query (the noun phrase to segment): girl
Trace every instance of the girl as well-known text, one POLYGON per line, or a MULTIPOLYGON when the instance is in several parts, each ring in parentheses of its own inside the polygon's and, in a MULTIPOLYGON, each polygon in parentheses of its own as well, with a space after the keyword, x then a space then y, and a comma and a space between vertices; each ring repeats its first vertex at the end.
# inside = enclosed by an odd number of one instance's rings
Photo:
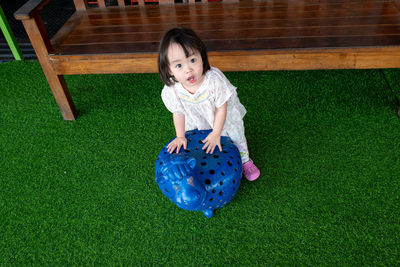
POLYGON ((260 174, 259 170, 250 159, 245 136, 243 120, 246 110, 237 97, 236 87, 231 84, 220 70, 209 65, 206 48, 204 44, 198 37, 193 30, 185 28, 173 28, 166 33, 160 42, 158 58, 158 66, 160 76, 165 85, 162 91, 162 99, 167 109, 173 113, 173 119, 177 137, 167 146, 169 154, 174 151, 178 152, 182 146, 186 150, 187 142, 184 132, 193 129, 203 130, 212 128, 212 132, 203 140, 204 145, 202 149, 209 153, 213 153, 216 146, 222 152, 220 141, 221 135, 230 137, 239 149, 242 158, 244 175, 248 180, 252 181, 258 178, 260 174))

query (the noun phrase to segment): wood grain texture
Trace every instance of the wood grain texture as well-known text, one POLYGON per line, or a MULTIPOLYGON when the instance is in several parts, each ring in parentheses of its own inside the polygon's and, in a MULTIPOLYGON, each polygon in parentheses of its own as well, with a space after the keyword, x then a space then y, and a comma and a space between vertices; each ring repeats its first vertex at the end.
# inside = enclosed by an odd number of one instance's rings
POLYGON ((69 35, 72 30, 76 28, 76 27, 79 23, 84 13, 77 11, 79 12, 75 12, 63 26, 56 34, 52 39, 51 41, 52 45, 56 47, 57 46, 65 40, 69 35))
POLYGON ((278 1, 241 1, 232 3, 198 3, 190 5, 155 6, 99 9, 89 10, 76 27, 54 51, 55 55, 127 53, 153 53, 157 51, 158 44, 164 32, 172 27, 181 26, 193 28, 206 44, 209 51, 236 51, 259 50, 300 49, 395 46, 400 44, 400 21, 399 10, 392 1, 357 1, 353 2, 329 1, 296 1, 292 2, 278 1))
MULTIPOLYGON (((271 70, 339 69, 358 69, 381 68, 400 68, 400 47, 389 47, 387 48, 371 48, 351 49, 347 48, 341 49, 336 48, 328 49, 319 49, 311 50, 307 49, 289 50, 259 51, 225 52, 209 52, 209 63, 223 71, 248 71, 271 70)), ((139 54, 135 55, 129 54, 101 55, 59 56, 51 56, 50 60, 57 73, 68 74, 98 74, 121 73, 154 73, 158 72, 157 65, 157 53, 151 54, 139 54)))

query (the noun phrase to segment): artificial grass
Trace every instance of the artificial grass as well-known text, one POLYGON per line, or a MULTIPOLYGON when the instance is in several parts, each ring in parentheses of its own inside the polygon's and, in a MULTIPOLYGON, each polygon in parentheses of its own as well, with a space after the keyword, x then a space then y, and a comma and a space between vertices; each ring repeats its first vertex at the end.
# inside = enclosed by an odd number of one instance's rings
POLYGON ((395 99, 388 85, 398 94, 400 70, 361 70, 293 71, 225 73, 238 89, 239 97, 248 110, 245 120, 246 132, 251 156, 261 171, 261 177, 255 182, 242 181, 238 193, 230 204, 216 211, 214 218, 208 219, 201 213, 180 210, 162 194, 154 180, 154 163, 159 150, 174 134, 171 114, 164 107, 160 97, 162 85, 156 74, 96 75, 65 76, 80 115, 76 122, 63 121, 38 62, 9 62, 0 66, 0 265, 167 265, 171 266, 234 265, 400 265, 400 213, 399 209, 400 169, 400 126, 395 99))

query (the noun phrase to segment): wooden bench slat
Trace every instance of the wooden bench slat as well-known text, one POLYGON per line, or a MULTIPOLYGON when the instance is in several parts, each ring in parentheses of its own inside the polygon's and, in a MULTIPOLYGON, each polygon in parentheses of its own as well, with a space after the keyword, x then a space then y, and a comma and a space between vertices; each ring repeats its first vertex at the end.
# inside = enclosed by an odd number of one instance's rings
MULTIPOLYGON (((312 1, 273 1, 254 1, 224 2, 224 9, 227 10, 231 7, 248 8, 248 7, 259 8, 267 8, 272 11, 277 11, 277 9, 287 9, 289 8, 296 9, 300 7, 307 9, 316 9, 321 10, 338 6, 344 9, 347 8, 354 8, 361 5, 370 5, 369 8, 373 8, 375 6, 379 6, 386 3, 392 3, 397 1, 389 0, 356 0, 349 2, 340 0, 336 1, 330 0, 318 1, 320 0, 312 1)), ((220 9, 218 2, 211 2, 207 3, 196 3, 195 6, 203 6, 205 10, 211 11, 220 9)), ((167 10, 172 10, 180 6, 188 6, 184 4, 178 4, 176 5, 169 5, 163 6, 163 9, 167 10)), ((139 12, 137 6, 126 6, 126 9, 122 12, 139 12)), ((150 13, 154 11, 154 8, 158 8, 158 5, 152 5, 150 6, 146 6, 146 12, 150 14, 150 13)), ((109 12, 113 13, 113 12, 117 13, 122 11, 114 6, 108 7, 109 12)), ((105 9, 91 9, 90 14, 102 13, 105 9)))
POLYGON ((80 22, 83 16, 83 12, 79 11, 76 11, 63 26, 56 34, 52 39, 51 42, 53 46, 53 47, 57 47, 61 42, 68 39, 68 35, 75 29, 80 22))
MULTIPOLYGON (((342 37, 375 36, 396 35, 400 35, 399 29, 399 25, 361 26, 355 26, 341 26, 313 27, 315 28, 306 27, 271 29, 258 28, 255 32, 254 29, 219 29, 203 31, 197 29, 197 33, 203 40, 219 40, 248 39, 276 39, 295 38, 324 37, 342 37)), ((116 42, 121 43, 150 42, 158 42, 162 36, 163 32, 142 33, 113 33, 90 35, 76 35, 72 36, 62 43, 65 45, 76 45, 87 44, 92 45, 112 43, 116 42)))
MULTIPOLYGON (((293 49, 301 49, 324 48, 340 47, 344 48, 349 47, 371 47, 364 44, 368 43, 372 43, 376 46, 397 46, 400 42, 400 34, 398 35, 375 36, 343 37, 322 37, 296 38, 274 39, 251 39, 219 40, 206 40, 205 43, 209 51, 233 51, 256 50, 293 49)), ((65 55, 83 54, 118 53, 128 52, 133 53, 156 53, 158 45, 158 42, 124 43, 114 42, 116 43, 100 44, 95 44, 96 49, 92 49, 94 45, 82 45, 78 46, 72 45, 63 46, 65 55)), ((53 54, 60 54, 58 50, 53 54)))
MULTIPOLYGON (((152 16, 158 13, 160 9, 167 13, 173 13, 176 15, 180 15, 189 11, 194 12, 193 15, 210 14, 221 13, 221 11, 228 13, 237 10, 242 13, 251 12, 260 12, 280 15, 283 12, 287 14, 301 12, 310 12, 317 11, 321 12, 329 10, 330 11, 339 11, 343 12, 355 10, 362 10, 366 11, 377 10, 377 9, 382 10, 388 7, 396 6, 392 1, 387 1, 379 2, 375 1, 371 2, 365 1, 360 2, 332 3, 321 3, 309 5, 298 5, 296 1, 283 6, 274 4, 268 1, 250 2, 243 1, 236 3, 225 3, 223 8, 220 8, 217 3, 201 4, 197 4, 189 6, 185 5, 152 6, 146 6, 145 11, 148 16, 152 16)), ((105 19, 100 16, 106 14, 111 18, 114 16, 119 16, 123 14, 136 15, 143 13, 143 7, 138 7, 130 6, 124 8, 116 7, 112 7, 105 9, 92 9, 88 11, 88 16, 92 19, 105 19)))
MULTIPOLYGON (((290 70, 313 69, 334 69, 341 68, 345 69, 364 68, 396 68, 400 67, 400 47, 383 47, 381 48, 361 48, 357 49, 351 48, 340 49, 336 48, 324 49, 302 50, 287 50, 253 51, 227 52, 221 51, 209 53, 210 64, 217 66, 223 71, 236 71, 240 70, 244 71, 269 70, 290 70)), ((157 72, 157 54, 134 54, 126 53, 124 54, 107 54, 65 56, 52 56, 51 61, 56 71, 61 74, 87 74, 110 73, 138 73, 157 72), (133 63, 136 68, 131 68, 133 63)))
MULTIPOLYGON (((386 16, 382 18, 381 16, 356 18, 352 17, 346 18, 342 18, 338 20, 335 18, 317 19, 297 20, 268 20, 267 22, 259 20, 237 21, 229 21, 231 28, 237 29, 278 28, 276 29, 309 27, 313 28, 320 27, 330 27, 331 25, 342 26, 352 26, 363 25, 367 26, 376 25, 400 25, 400 16, 396 15, 392 16, 386 16)), ((93 27, 77 27, 71 34, 71 36, 108 34, 110 33, 121 34, 128 34, 144 32, 165 32, 166 30, 176 26, 176 23, 167 23, 163 24, 141 25, 128 24, 122 25, 108 25, 93 27)), ((191 27, 197 31, 217 29, 220 25, 221 22, 217 21, 207 23, 197 22, 182 23, 178 25, 187 27, 191 27)))
POLYGON ((298 11, 295 13, 282 12, 280 15, 272 12, 258 12, 249 10, 245 12, 233 11, 227 16, 221 9, 218 13, 210 14, 192 14, 187 10, 182 10, 181 14, 160 13, 155 13, 151 16, 144 14, 137 15, 127 14, 122 14, 119 16, 112 16, 111 14, 105 13, 95 18, 85 17, 82 21, 80 27, 90 27, 107 25, 142 24, 158 24, 162 23, 164 18, 165 22, 189 23, 203 22, 207 19, 226 22, 234 20, 244 21, 249 20, 263 20, 265 21, 277 19, 283 20, 284 19, 289 20, 297 18, 301 18, 303 20, 319 18, 330 18, 363 17, 379 16, 381 17, 399 14, 398 13, 398 9, 392 4, 383 9, 374 9, 366 11, 362 9, 358 10, 335 11, 331 10, 324 12, 315 11, 305 12, 298 11))

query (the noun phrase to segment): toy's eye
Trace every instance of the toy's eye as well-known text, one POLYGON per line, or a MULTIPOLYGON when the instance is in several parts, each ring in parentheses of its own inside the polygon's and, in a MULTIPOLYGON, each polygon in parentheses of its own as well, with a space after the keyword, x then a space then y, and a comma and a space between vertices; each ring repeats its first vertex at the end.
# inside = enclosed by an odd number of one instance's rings
POLYGON ((192 186, 194 186, 194 181, 193 177, 189 177, 187 180, 187 183, 192 186))

